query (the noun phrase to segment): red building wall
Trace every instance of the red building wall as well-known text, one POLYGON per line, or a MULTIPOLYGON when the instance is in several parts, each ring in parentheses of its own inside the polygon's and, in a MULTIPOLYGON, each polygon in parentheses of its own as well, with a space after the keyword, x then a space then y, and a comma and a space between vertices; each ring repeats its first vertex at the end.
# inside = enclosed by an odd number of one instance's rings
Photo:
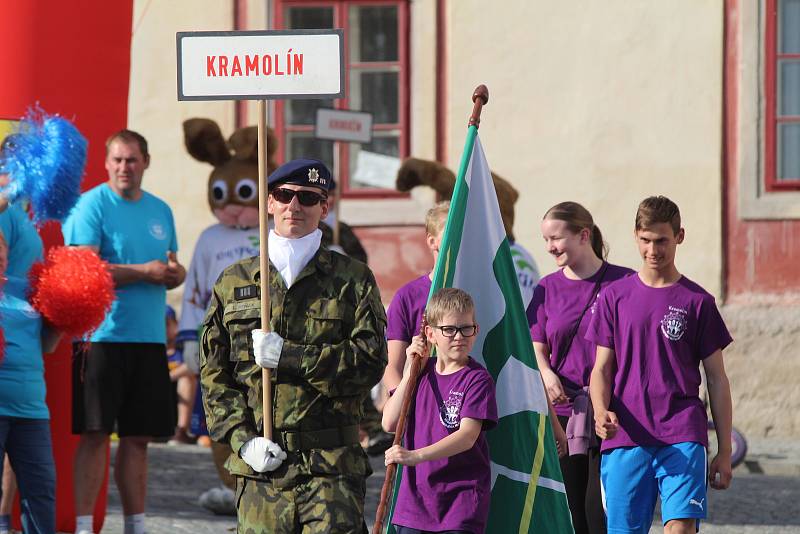
POLYGON ((355 232, 368 254, 368 264, 375 275, 384 305, 388 306, 395 293, 401 286, 418 277, 430 272, 433 268, 433 260, 425 241, 426 235, 424 226, 367 227, 354 228, 355 232))
POLYGON ((724 136, 723 164, 724 174, 723 185, 725 244, 725 275, 726 297, 733 300, 746 299, 753 296, 794 294, 800 300, 800 220, 742 220, 737 211, 740 180, 738 173, 738 159, 737 142, 739 127, 737 112, 738 99, 739 39, 738 5, 741 0, 726 0, 724 81, 725 85, 724 136))

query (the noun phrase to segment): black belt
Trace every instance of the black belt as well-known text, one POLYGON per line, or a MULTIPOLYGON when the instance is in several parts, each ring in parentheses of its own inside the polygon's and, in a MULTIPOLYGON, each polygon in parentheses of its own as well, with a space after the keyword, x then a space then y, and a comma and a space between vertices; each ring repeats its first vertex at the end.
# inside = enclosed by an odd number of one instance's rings
POLYGON ((276 431, 275 437, 279 440, 278 445, 287 451, 293 452, 314 449, 328 449, 352 445, 360 443, 358 425, 350 425, 352 426, 339 427, 317 430, 291 431, 276 431))

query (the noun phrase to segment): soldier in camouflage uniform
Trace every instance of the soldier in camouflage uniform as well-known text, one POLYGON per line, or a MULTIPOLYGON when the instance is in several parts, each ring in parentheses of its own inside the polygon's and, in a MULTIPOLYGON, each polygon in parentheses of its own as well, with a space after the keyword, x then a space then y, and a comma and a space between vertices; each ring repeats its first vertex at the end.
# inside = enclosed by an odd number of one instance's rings
POLYGON ((365 264, 320 247, 321 235, 316 226, 327 210, 323 200, 330 174, 320 161, 298 159, 282 166, 269 177, 269 210, 275 221, 275 231, 269 235, 271 333, 260 332, 259 261, 257 257, 239 261, 225 270, 215 285, 202 336, 201 378, 209 430, 213 439, 230 444, 233 452, 225 465, 237 480, 236 500, 240 533, 365 533, 363 518, 365 479, 372 471, 357 439, 362 403, 386 366, 385 315, 373 274, 365 264), (261 366, 274 368, 272 408, 273 441, 263 438, 261 366))

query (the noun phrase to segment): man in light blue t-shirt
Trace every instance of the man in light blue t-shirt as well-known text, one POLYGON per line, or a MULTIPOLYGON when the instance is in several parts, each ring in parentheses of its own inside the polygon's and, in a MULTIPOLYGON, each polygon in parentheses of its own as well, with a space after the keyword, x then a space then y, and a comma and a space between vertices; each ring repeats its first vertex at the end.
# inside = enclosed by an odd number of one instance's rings
POLYGON ((172 436, 174 429, 175 417, 165 349, 166 335, 165 329, 166 291, 182 284, 186 272, 176 259, 177 241, 172 213, 166 203, 141 188, 143 174, 149 165, 147 142, 139 133, 123 129, 108 139, 105 166, 110 180, 83 194, 63 227, 65 245, 92 247, 108 263, 116 288, 116 299, 104 322, 91 337, 91 344, 75 344, 73 361, 73 432, 81 436, 75 459, 75 482, 76 534, 89 534, 92 530, 92 511, 104 477, 108 440, 116 421, 120 442, 116 457, 115 476, 125 516, 125 534, 143 534, 148 442, 155 436, 172 436))

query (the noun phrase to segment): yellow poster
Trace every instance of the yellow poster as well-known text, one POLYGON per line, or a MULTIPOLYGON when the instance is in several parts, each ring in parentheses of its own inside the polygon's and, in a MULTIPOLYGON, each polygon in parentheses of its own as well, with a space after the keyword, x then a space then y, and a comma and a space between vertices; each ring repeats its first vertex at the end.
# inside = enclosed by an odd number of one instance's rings
POLYGON ((0 143, 11 133, 15 130, 19 122, 18 120, 0 119, 0 143))

